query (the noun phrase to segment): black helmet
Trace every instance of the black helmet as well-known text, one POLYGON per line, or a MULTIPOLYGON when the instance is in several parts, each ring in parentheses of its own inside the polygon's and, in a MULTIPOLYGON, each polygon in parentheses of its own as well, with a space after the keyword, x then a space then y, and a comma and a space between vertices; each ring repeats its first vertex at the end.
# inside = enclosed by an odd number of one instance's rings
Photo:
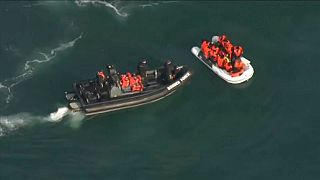
POLYGON ((113 67, 113 65, 107 65, 107 69, 112 69, 113 67))
POLYGON ((166 65, 170 65, 172 63, 171 60, 167 60, 165 63, 166 65))

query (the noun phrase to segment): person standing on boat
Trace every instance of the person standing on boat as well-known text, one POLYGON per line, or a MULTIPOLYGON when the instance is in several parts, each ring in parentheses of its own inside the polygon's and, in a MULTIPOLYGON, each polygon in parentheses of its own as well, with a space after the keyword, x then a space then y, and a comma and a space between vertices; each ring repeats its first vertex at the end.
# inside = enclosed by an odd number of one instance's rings
POLYGON ((173 80, 174 76, 173 72, 174 72, 175 69, 173 64, 172 64, 171 60, 167 60, 164 65, 165 70, 164 68, 165 73, 164 71, 165 80, 169 82, 173 80))
POLYGON ((99 84, 101 88, 103 88, 106 81, 106 77, 105 73, 101 70, 97 72, 97 79, 99 84))

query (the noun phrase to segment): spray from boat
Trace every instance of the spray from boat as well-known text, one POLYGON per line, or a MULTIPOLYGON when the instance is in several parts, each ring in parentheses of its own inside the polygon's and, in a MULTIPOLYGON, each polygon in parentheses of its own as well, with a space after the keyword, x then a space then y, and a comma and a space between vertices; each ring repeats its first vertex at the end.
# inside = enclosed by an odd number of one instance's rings
POLYGON ((76 112, 72 112, 66 107, 59 107, 56 111, 51 113, 46 116, 34 115, 33 114, 24 112, 15 114, 14 115, 0 116, 0 137, 5 136, 21 128, 24 128, 43 123, 57 123, 62 121, 63 120, 67 120, 69 123, 71 128, 79 128, 81 125, 84 118, 83 114, 79 112, 75 113, 76 112))

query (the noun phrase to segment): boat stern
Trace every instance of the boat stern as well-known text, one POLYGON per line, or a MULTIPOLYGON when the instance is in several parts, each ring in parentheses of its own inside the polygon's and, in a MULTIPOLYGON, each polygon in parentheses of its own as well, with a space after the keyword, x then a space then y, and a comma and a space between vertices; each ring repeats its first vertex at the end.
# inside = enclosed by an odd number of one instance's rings
POLYGON ((68 101, 68 108, 72 111, 80 111, 82 106, 81 105, 80 100, 79 102, 79 98, 75 92, 65 92, 65 96, 67 101, 68 101))

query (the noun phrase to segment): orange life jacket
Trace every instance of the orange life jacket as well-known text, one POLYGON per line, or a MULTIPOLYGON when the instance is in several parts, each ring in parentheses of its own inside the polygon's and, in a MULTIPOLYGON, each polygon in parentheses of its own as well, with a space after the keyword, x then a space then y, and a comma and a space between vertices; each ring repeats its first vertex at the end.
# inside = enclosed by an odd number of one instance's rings
POLYGON ((132 77, 132 74, 129 72, 127 72, 126 75, 129 79, 130 78, 132 77))
POLYGON ((229 72, 232 70, 232 66, 231 63, 226 63, 225 66, 226 71, 229 72))
POLYGON ((132 86, 132 91, 142 91, 143 90, 143 86, 140 85, 140 84, 136 84, 132 86))
POLYGON ((130 78, 129 76, 129 85, 132 87, 135 83, 136 82, 135 78, 131 76, 130 78))
POLYGON ((218 43, 219 41, 222 45, 222 42, 226 40, 227 39, 226 35, 221 35, 223 36, 219 36, 218 43))
POLYGON ((143 91, 143 87, 144 89, 141 79, 141 75, 140 77, 139 75, 135 77, 136 82, 132 85, 132 91, 143 91))
POLYGON ((225 60, 224 56, 218 56, 217 60, 218 66, 218 67, 222 68, 224 64, 225 60))
POLYGON ((215 61, 217 61, 218 53, 219 55, 220 48, 215 46, 213 46, 211 47, 212 53, 212 57, 213 57, 215 61))
POLYGON ((203 41, 201 46, 201 50, 203 51, 205 57, 208 58, 209 58, 210 53, 210 49, 209 46, 210 42, 206 41, 203 41))
POLYGON ((244 71, 244 69, 241 69, 240 71, 233 73, 231 73, 231 77, 236 77, 242 75, 242 74, 244 71))
POLYGON ((234 46, 234 52, 237 57, 241 57, 243 53, 243 48, 240 46, 234 46))
POLYGON ((225 48, 227 52, 229 55, 230 58, 233 51, 233 44, 232 46, 231 42, 225 44, 225 48))
POLYGON ((104 72, 103 71, 99 71, 98 74, 98 76, 102 78, 103 79, 105 79, 106 78, 104 72))
POLYGON ((125 75, 121 75, 121 86, 123 89, 129 87, 129 80, 127 76, 125 75))
POLYGON ((235 62, 234 67, 240 70, 244 68, 244 66, 243 62, 239 59, 238 58, 235 62))
POLYGON ((139 75, 136 76, 137 80, 137 83, 142 83, 142 77, 139 75))
POLYGON ((222 45, 225 49, 226 47, 226 45, 230 43, 231 45, 231 42, 227 39, 226 39, 222 41, 222 45))

